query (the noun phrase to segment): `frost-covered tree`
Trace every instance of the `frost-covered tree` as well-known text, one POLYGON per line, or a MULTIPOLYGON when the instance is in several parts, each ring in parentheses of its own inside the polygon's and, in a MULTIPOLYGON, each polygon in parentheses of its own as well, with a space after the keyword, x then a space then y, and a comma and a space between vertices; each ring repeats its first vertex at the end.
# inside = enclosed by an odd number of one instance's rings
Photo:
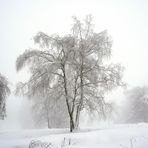
POLYGON ((79 127, 79 120, 81 111, 85 108, 90 111, 96 110, 101 113, 105 115, 105 111, 108 105, 105 103, 104 96, 105 92, 109 91, 118 86, 123 85, 121 81, 123 68, 119 65, 111 64, 105 64, 104 62, 110 57, 111 53, 112 42, 106 30, 100 33, 95 33, 93 29, 92 20, 92 16, 87 16, 84 22, 79 21, 75 16, 71 34, 61 37, 57 35, 49 36, 43 32, 39 32, 34 38, 35 43, 39 44, 40 49, 30 50, 25 51, 24 53, 17 58, 16 64, 17 72, 26 64, 28 64, 31 74, 30 80, 24 84, 21 88, 25 91, 27 95, 35 95, 38 91, 38 87, 43 93, 45 89, 49 93, 49 99, 54 99, 54 94, 50 96, 51 92, 53 91, 59 94, 58 99, 62 99, 66 102, 61 105, 67 108, 67 112, 70 120, 70 132, 79 127), (44 89, 40 89, 43 87, 44 89))
POLYGON ((110 37, 107 33, 107 31, 103 31, 99 33, 95 33, 93 29, 92 18, 90 15, 85 18, 84 24, 74 16, 74 24, 72 29, 73 35, 75 38, 76 42, 75 44, 77 48, 75 49, 75 53, 73 59, 73 61, 74 65, 79 77, 79 94, 77 108, 76 119, 75 123, 76 128, 78 127, 79 123, 79 119, 81 110, 84 108, 88 109, 91 111, 97 110, 100 113, 105 117, 106 115, 106 111, 109 110, 110 106, 109 104, 105 102, 104 97, 105 92, 109 91, 118 86, 124 85, 121 81, 123 68, 120 65, 116 64, 105 64, 105 60, 111 57, 111 53, 112 41, 110 37))
POLYGON ((44 91, 40 90, 33 96, 32 97, 32 102, 31 100, 33 118, 37 126, 38 125, 45 125, 45 123, 48 127, 49 128, 57 128, 69 127, 68 120, 68 116, 66 108, 66 103, 64 106, 64 100, 61 96, 60 91, 59 93, 57 89, 53 89, 51 90, 45 91, 46 89, 42 90, 44 91))
POLYGON ((148 122, 148 87, 137 87, 135 88, 134 88, 125 92, 126 99, 126 103, 123 107, 124 113, 123 111, 124 118, 123 120, 128 123, 133 123, 144 122, 148 122))
POLYGON ((8 82, 6 78, 2 75, 0 73, 0 119, 4 119, 6 116, 6 97, 10 94, 10 90, 8 86, 8 82))
MULTIPOLYGON (((40 127, 45 127, 45 126, 49 128, 67 128, 69 127, 69 123, 68 116, 66 108, 63 107, 64 105, 60 105, 63 104, 63 99, 58 99, 60 100, 55 99, 55 100, 48 98, 44 98, 46 100, 42 100, 44 99, 42 98, 36 97, 32 99, 34 101, 31 101, 32 109, 32 114, 33 120, 35 124, 35 126, 40 127)), ((66 107, 66 104, 65 106, 66 107)))
POLYGON ((68 116, 66 107, 65 102, 62 96, 60 89, 60 87, 56 86, 52 87, 52 89, 44 83, 48 82, 47 81, 43 79, 41 81, 40 79, 39 85, 32 83, 26 82, 28 83, 18 83, 17 86, 16 93, 19 94, 21 93, 29 98, 29 102, 31 107, 31 112, 32 114, 30 115, 32 118, 36 127, 45 127, 52 128, 69 127, 68 122, 68 116))

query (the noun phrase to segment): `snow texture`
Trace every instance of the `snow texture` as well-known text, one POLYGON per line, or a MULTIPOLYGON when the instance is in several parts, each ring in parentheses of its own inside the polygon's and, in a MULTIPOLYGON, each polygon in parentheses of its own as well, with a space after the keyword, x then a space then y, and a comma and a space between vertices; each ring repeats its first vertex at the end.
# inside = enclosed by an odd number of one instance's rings
POLYGON ((142 124, 138 124, 114 125, 103 128, 104 127, 96 128, 84 128, 80 130, 80 132, 69 133, 69 129, 54 129, 46 130, 48 129, 38 130, 33 130, 11 131, 1 131, 0 134, 0 148, 29 148, 29 144, 36 142, 36 147, 33 148, 44 148, 38 145, 37 147, 37 143, 41 143, 49 146, 46 148, 148 148, 148 124, 140 123, 142 124))

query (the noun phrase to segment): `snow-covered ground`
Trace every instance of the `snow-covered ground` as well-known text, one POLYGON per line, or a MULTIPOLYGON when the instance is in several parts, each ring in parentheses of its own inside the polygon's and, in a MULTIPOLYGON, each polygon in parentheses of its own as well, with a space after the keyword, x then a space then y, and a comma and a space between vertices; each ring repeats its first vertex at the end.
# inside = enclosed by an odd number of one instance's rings
POLYGON ((79 132, 71 133, 70 134, 68 129, 56 129, 46 130, 48 129, 40 130, 34 130, 12 131, 1 131, 0 134, 0 148, 29 148, 29 143, 33 140, 40 140, 38 141, 45 143, 43 142, 51 143, 53 144, 49 147, 58 148, 148 148, 148 124, 135 124, 131 125, 127 124, 129 125, 115 125, 109 126, 105 128, 102 127, 98 128, 84 128, 79 132))

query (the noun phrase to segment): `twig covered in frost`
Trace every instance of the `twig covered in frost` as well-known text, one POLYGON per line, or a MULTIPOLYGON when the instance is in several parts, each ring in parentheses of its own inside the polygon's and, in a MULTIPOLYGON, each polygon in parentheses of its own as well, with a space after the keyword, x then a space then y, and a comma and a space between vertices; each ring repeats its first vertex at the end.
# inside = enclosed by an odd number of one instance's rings
POLYGON ((65 136, 61 144, 61 148, 65 148, 66 146, 70 146, 71 144, 71 138, 67 139, 66 140, 65 136))
POLYGON ((134 137, 132 137, 129 139, 130 143, 130 147, 125 146, 121 144, 120 143, 120 147, 127 148, 135 148, 133 146, 133 142, 137 141, 136 140, 136 138, 134 137))

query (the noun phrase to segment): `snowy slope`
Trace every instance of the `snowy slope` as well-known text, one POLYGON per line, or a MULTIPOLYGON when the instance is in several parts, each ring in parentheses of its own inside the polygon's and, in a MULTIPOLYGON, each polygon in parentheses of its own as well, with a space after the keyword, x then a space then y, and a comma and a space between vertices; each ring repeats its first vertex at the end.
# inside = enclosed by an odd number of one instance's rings
POLYGON ((2 131, 0 133, 0 148, 27 148, 29 147, 29 143, 33 140, 39 140, 42 142, 52 143, 53 148, 148 148, 148 124, 134 124, 132 125, 116 125, 106 128, 86 128, 81 130, 81 132, 69 133, 69 129, 62 129, 40 130, 35 130, 13 131, 8 131, 10 132, 2 131))

